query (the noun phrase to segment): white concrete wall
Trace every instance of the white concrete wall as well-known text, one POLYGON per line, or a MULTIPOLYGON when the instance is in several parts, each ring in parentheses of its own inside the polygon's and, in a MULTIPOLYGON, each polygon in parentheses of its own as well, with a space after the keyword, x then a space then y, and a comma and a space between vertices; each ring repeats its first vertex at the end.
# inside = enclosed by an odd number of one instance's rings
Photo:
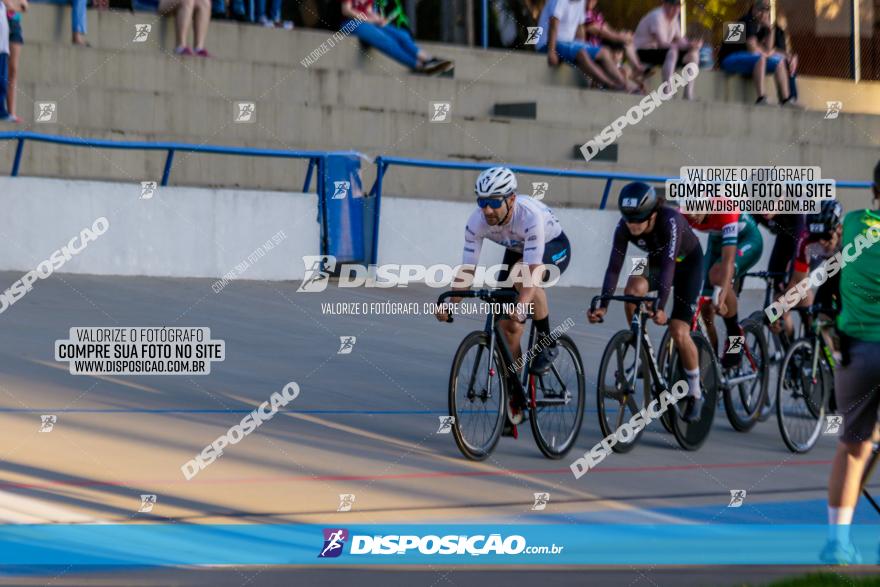
POLYGON ((301 255, 318 253, 319 232, 316 216, 316 196, 312 194, 171 187, 160 187, 152 199, 140 199, 140 183, 120 183, 0 177, 0 236, 4 243, 0 250, 0 270, 30 271, 99 217, 106 217, 110 224, 108 231, 64 265, 60 272, 108 275, 131 275, 218 278, 231 271, 257 248, 282 229, 287 238, 241 274, 241 279, 280 280, 301 278, 304 272, 301 255))
MULTIPOLYGON (((152 199, 140 200, 140 184, 0 177, 0 239, 0 270, 30 271, 102 215, 111 222, 108 231, 62 267, 59 272, 95 274, 219 278, 232 270, 281 229, 287 238, 248 268, 239 278, 262 280, 294 280, 303 278, 302 256, 319 253, 319 228, 316 220, 317 202, 314 194, 173 187, 160 188, 152 199)), ((379 261, 385 263, 433 265, 439 263, 455 265, 461 262, 464 226, 473 205, 462 203, 402 198, 384 198, 381 206, 379 261)), ((608 259, 612 233, 619 216, 614 211, 562 208, 555 210, 572 243, 572 262, 559 284, 563 286, 600 286, 608 259)), ((486 242, 481 260, 485 265, 501 262, 502 247, 486 242)), ((760 267, 765 266, 773 238, 765 234, 765 252, 760 267)), ((629 252, 631 257, 640 255, 634 247, 629 252)))

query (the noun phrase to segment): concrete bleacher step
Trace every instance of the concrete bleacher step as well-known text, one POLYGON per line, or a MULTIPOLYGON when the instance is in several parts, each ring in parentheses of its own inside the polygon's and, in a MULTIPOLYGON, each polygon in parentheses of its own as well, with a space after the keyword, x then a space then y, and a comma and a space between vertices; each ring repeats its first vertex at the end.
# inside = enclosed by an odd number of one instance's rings
MULTIPOLYGON (((554 88, 549 91, 523 87, 506 89, 504 96, 522 100, 531 99, 528 116, 519 116, 517 111, 497 110, 497 86, 484 82, 464 82, 411 76, 400 92, 388 92, 387 77, 362 72, 318 69, 310 71, 267 64, 250 65, 239 61, 178 59, 153 50, 121 55, 95 49, 81 49, 71 55, 69 48, 55 44, 29 45, 22 58, 22 71, 39 71, 58 88, 57 92, 24 93, 24 99, 57 100, 74 95, 83 88, 136 91, 147 96, 165 93, 196 98, 206 96, 258 102, 277 100, 289 103, 363 108, 412 114, 427 113, 431 101, 442 99, 453 103, 453 115, 477 118, 529 118, 533 116, 542 122, 563 124, 566 128, 583 129, 582 143, 638 102, 638 97, 569 88, 554 88)), ((627 134, 652 130, 673 136, 690 133, 697 123, 703 136, 716 136, 725 140, 745 136, 752 140, 785 140, 798 143, 831 142, 853 145, 876 145, 880 134, 880 117, 864 115, 847 115, 847 124, 825 123, 820 113, 764 107, 673 100, 640 125, 628 127, 627 134), (805 126, 814 128, 815 132, 803 132, 805 126)))
MULTIPOLYGON (((489 51, 429 44, 430 51, 457 59, 454 79, 416 76, 374 51, 363 52, 355 39, 344 39, 306 70, 299 62, 332 33, 312 30, 281 31, 225 22, 212 23, 208 45, 216 59, 173 57, 172 22, 146 13, 89 11, 91 49, 69 46, 69 8, 34 4, 25 21, 28 43, 23 51, 19 111, 31 121, 30 101, 47 100, 59 102, 59 125, 25 125, 35 131, 85 137, 237 145, 295 149, 359 150, 369 155, 390 155, 470 161, 501 161, 523 165, 675 175, 682 165, 762 164, 821 165, 825 176, 856 180, 865 177, 874 163, 880 138, 880 116, 843 113, 836 121, 824 121, 824 112, 806 112, 707 99, 740 91, 747 100, 748 89, 712 71, 700 74, 697 103, 672 100, 637 125, 627 127, 605 159, 616 149, 617 160, 584 161, 575 149, 640 101, 640 97, 586 89, 571 68, 549 69, 543 57, 525 52, 489 51), (257 103, 257 123, 237 124, 232 121, 235 100, 257 103), (451 124, 428 123, 429 103, 448 100, 452 105, 451 124), (132 43, 136 24, 154 25, 147 43, 132 43)), ((113 179, 158 178, 165 155, 28 145, 22 167, 24 174, 113 179)), ((192 155, 177 161, 172 178, 173 183, 279 189, 300 189, 304 164, 192 155)), ((470 200, 473 173, 395 168, 384 183, 389 194, 470 200)), ((553 179, 554 201, 569 205, 596 205, 601 197, 602 182, 553 179)), ((0 165, 11 165, 12 150, 0 144, 0 165)), ((811 92, 810 84, 802 84, 802 94, 811 92)))
MULTIPOLYGON (((84 86, 74 88, 24 83, 22 89, 25 94, 48 98, 64 95, 58 106, 59 126, 35 125, 40 130, 88 135, 104 130, 138 133, 158 133, 159 129, 173 129, 173 133, 201 137, 199 142, 236 144, 241 141, 283 144, 296 149, 360 149, 371 155, 405 155, 413 151, 434 152, 434 158, 517 161, 530 160, 549 166, 560 164, 594 168, 575 155, 574 146, 602 131, 599 125, 579 129, 574 125, 559 123, 536 124, 531 120, 454 117, 449 125, 428 123, 428 112, 392 111, 340 105, 297 103, 281 95, 259 102, 254 125, 233 123, 234 104, 222 96, 203 96, 194 103, 192 96, 167 92, 155 93, 84 86)), ((755 141, 738 133, 720 133, 719 137, 689 133, 686 124, 666 132, 655 127, 651 119, 642 124, 626 128, 618 141, 619 161, 650 161, 653 168, 667 174, 676 173, 681 165, 763 162, 805 164, 799 157, 807 146, 823 160, 839 159, 827 171, 831 173, 845 163, 843 155, 870 152, 876 147, 854 144, 832 145, 807 137, 791 143, 789 135, 775 140, 755 141), (654 149, 643 156, 638 150, 642 145, 654 149)))
MULTIPOLYGON (((388 91, 388 77, 365 72, 317 68, 307 71, 299 67, 213 59, 181 59, 150 49, 122 54, 96 49, 78 49, 74 52, 60 44, 30 44, 22 57, 23 72, 36 71, 62 89, 64 94, 31 96, 35 99, 59 99, 85 86, 153 93, 172 92, 177 95, 221 97, 231 101, 240 100, 258 101, 274 99, 303 104, 342 105, 419 114, 427 111, 431 101, 448 100, 453 104, 453 115, 480 118, 535 118, 542 122, 564 123, 565 127, 585 130, 582 142, 640 101, 638 97, 572 88, 536 88, 525 86, 505 87, 504 96, 514 104, 529 104, 510 110, 498 109, 498 86, 484 81, 468 82, 409 76, 399 83, 399 91, 388 91)), ((673 136, 691 132, 696 123, 702 135, 723 138, 743 137, 798 142, 833 142, 854 145, 876 145, 880 134, 880 117, 865 115, 844 115, 847 124, 823 123, 823 114, 794 110, 708 102, 686 103, 680 99, 664 103, 661 111, 646 119, 645 124, 629 127, 626 132, 639 132, 642 125, 673 136), (814 128, 815 132, 804 133, 804 126, 814 128)))

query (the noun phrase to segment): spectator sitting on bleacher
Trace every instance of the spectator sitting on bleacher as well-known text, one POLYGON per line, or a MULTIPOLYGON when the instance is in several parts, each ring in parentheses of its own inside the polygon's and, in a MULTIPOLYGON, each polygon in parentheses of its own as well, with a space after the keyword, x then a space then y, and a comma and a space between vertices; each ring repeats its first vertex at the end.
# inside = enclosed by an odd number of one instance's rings
POLYGON ((10 37, 9 22, 7 18, 7 8, 12 11, 17 12, 21 12, 27 10, 27 0, 0 0, 0 121, 5 122, 19 122, 12 117, 7 109, 7 86, 8 80, 7 76, 9 52, 9 41, 10 37))
POLYGON ((774 73, 781 99, 780 104, 785 105, 791 103, 788 68, 784 54, 778 52, 774 46, 775 41, 770 16, 770 6, 768 0, 756 0, 750 9, 739 21, 744 24, 745 48, 733 42, 723 42, 719 54, 719 62, 722 70, 729 73, 751 75, 758 97, 755 104, 767 104, 765 92, 765 74, 774 73))
POLYGON ((585 24, 586 41, 592 45, 602 45, 609 49, 615 62, 620 63, 624 54, 633 71, 635 80, 641 83, 647 70, 638 57, 633 42, 633 35, 631 31, 621 30, 615 30, 608 25, 602 13, 597 8, 598 0, 588 0, 585 24))
MULTIPOLYGON (((163 16, 175 16, 175 41, 176 45, 174 51, 176 55, 197 55, 203 57, 211 56, 204 46, 211 17, 211 0, 158 0, 158 13, 163 16), (194 43, 192 49, 187 44, 190 28, 193 28, 193 37, 194 43)), ((136 1, 135 4, 141 5, 148 4, 149 0, 136 1)))
POLYGON ((257 0, 257 18, 259 23, 265 27, 272 28, 282 28, 286 30, 293 29, 293 21, 282 21, 281 15, 282 5, 282 0, 269 0, 271 3, 267 14, 267 0, 257 0))
MULTIPOLYGON (((689 40, 682 36, 679 18, 681 6, 680 0, 662 0, 662 5, 651 11, 642 18, 638 24, 633 38, 637 53, 642 63, 652 66, 662 66, 663 80, 669 83, 676 69, 690 63, 699 65, 699 51, 703 44, 702 40, 689 40)), ((687 84, 684 94, 685 99, 690 100, 694 99, 694 79, 687 84)))
POLYGON ((585 75, 592 78, 607 87, 630 92, 638 92, 638 86, 625 78, 620 72, 608 48, 587 43, 585 38, 586 0, 547 0, 539 20, 539 28, 542 32, 536 46, 537 51, 547 53, 549 64, 554 67, 559 65, 560 61, 565 61, 575 66, 585 75))
MULTIPOLYGON (((791 41, 787 29, 787 19, 784 13, 777 9, 777 22, 774 28, 775 32, 775 41, 774 45, 777 53, 783 55, 789 76, 789 83, 790 101, 797 102, 798 97, 797 86, 797 74, 798 56, 793 51, 791 41)), ((780 94, 780 103, 783 97, 780 94)))
POLYGON ((437 74, 452 70, 454 66, 453 62, 431 56, 419 49, 408 31, 387 22, 385 18, 375 10, 373 0, 342 0, 343 28, 349 27, 352 20, 360 21, 352 32, 362 43, 374 47, 389 57, 408 67, 415 72, 427 74, 437 74))
POLYGON ((7 121, 20 124, 21 120, 15 113, 16 90, 18 75, 18 66, 23 39, 21 20, 21 13, 8 9, 7 14, 9 29, 9 50, 7 84, 7 105, 6 109, 8 113, 7 121))

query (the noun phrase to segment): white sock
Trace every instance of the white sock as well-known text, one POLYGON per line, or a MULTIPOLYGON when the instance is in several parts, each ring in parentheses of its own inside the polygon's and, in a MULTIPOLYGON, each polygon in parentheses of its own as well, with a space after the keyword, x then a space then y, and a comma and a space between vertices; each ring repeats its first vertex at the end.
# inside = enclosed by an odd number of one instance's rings
POLYGON ((854 508, 850 507, 843 508, 835 508, 828 506, 828 521, 829 525, 828 536, 829 540, 836 540, 843 543, 849 542, 850 538, 850 530, 854 513, 854 508))
POLYGON ((685 373, 689 390, 689 396, 699 399, 702 394, 699 379, 700 371, 699 373, 699 368, 692 370, 685 370, 685 373))

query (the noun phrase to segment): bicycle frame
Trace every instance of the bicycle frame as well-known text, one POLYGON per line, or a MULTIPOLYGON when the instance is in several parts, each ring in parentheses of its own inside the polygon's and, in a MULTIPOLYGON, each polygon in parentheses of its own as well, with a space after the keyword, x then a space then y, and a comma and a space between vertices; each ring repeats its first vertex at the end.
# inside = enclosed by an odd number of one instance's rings
MULTIPOLYGON (((708 335, 708 330, 702 315, 702 311, 705 305, 712 302, 710 297, 701 295, 698 299, 697 309, 692 320, 691 331, 694 332, 700 331, 707 340, 711 340, 708 335)), ((726 379, 722 372, 721 381, 725 387, 737 385, 756 378, 756 373, 726 379)), ((753 371, 757 372, 758 369, 757 364, 748 346, 744 341, 743 346, 743 350, 753 371)))
POLYGON ((650 360, 649 367, 652 378, 652 385, 656 396, 668 389, 667 382, 665 378, 660 371, 652 343, 647 333, 647 323, 644 318, 648 315, 645 302, 641 302, 634 313, 630 324, 630 328, 636 341, 635 350, 635 359, 634 368, 631 376, 631 380, 626 383, 633 389, 635 389, 635 382, 640 366, 642 345, 646 348, 650 360))
MULTIPOLYGON (((542 397, 539 401, 536 396, 534 378, 528 372, 529 361, 524 361, 520 372, 516 373, 512 377, 508 377, 507 381, 516 383, 512 387, 511 392, 518 401, 520 407, 524 409, 535 409, 540 406, 559 404, 565 404, 568 390, 555 365, 551 365, 550 373, 554 375, 561 387, 561 399, 542 397)), ((501 355, 504 370, 509 373, 515 364, 512 353, 500 328, 500 322, 508 317, 493 312, 487 315, 484 330, 490 337, 489 356, 493 356, 496 345, 501 355)), ((474 389, 477 373, 482 358, 483 346, 477 350, 477 356, 469 382, 469 389, 474 389)), ((527 353, 531 352, 536 336, 536 326, 532 320, 528 338, 527 353)), ((487 372, 487 384, 486 389, 492 389, 491 382, 493 377, 502 375, 495 372, 490 360, 490 366, 487 372)), ((543 379, 544 375, 537 377, 543 379)))

